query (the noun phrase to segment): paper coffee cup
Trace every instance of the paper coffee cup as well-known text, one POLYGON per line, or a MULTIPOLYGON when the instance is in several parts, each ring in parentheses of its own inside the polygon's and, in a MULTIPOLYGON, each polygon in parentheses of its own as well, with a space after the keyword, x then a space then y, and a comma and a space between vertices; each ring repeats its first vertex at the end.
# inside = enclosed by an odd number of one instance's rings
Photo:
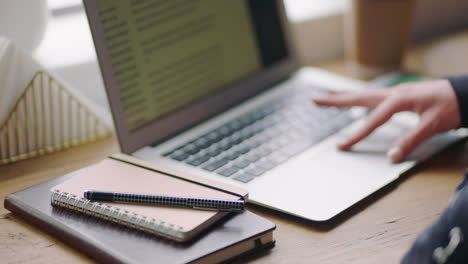
POLYGON ((362 78, 371 78, 388 71, 397 70, 401 68, 402 62, 409 42, 412 23, 412 15, 415 3, 415 0, 352 0, 345 18, 345 40, 346 52, 352 71, 362 78))

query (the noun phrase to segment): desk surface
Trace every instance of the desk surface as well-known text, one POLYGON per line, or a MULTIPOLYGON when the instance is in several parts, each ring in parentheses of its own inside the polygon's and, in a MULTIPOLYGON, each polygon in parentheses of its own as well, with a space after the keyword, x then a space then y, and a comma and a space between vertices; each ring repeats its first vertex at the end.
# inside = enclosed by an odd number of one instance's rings
MULTIPOLYGON (((272 250, 248 259, 256 263, 397 263, 419 233, 436 219, 447 205, 453 191, 463 177, 464 167, 468 160, 468 144, 459 143, 436 156, 413 171, 326 223, 316 223, 255 206, 248 206, 249 210, 269 219, 277 224, 275 235, 277 246, 272 250)), ((101 141, 60 152, 0 167, 0 198, 2 203, 6 195, 62 175, 66 173, 99 161, 109 154, 117 152, 118 148, 115 138, 109 138, 101 141)), ((93 261, 53 237, 32 226, 0 206, 0 260, 9 263, 87 263, 93 261)), ((326 69, 347 75, 342 60, 322 65, 326 69)))

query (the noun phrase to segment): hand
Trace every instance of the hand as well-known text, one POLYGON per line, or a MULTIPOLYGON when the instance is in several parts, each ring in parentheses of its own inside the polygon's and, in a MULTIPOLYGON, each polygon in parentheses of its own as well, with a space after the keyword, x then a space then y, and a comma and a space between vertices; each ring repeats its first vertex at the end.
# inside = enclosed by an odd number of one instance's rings
POLYGON ((456 96, 454 91, 449 81, 445 80, 437 80, 435 81, 428 81, 402 84, 391 88, 374 88, 358 92, 332 92, 326 97, 313 99, 315 103, 325 106, 333 106, 342 107, 361 106, 374 109, 358 132, 343 142, 338 147, 343 150, 347 150, 366 137, 376 129, 387 121, 396 113, 404 111, 412 111, 417 113, 420 117, 418 125, 395 142, 387 153, 390 159, 395 163, 403 161, 420 143, 436 134, 460 127, 461 119, 456 96))

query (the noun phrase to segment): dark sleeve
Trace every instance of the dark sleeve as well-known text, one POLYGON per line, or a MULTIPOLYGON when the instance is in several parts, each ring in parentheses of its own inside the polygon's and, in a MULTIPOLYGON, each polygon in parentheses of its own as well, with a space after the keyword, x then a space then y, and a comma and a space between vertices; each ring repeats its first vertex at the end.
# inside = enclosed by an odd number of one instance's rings
POLYGON ((464 180, 458 187, 455 192, 454 198, 448 207, 441 215, 435 223, 420 234, 402 260, 402 264, 457 264, 468 263, 468 179, 466 173, 464 180))
POLYGON ((449 77, 448 79, 452 86, 456 94, 458 102, 459 109, 461 116, 461 126, 464 127, 468 127, 468 75, 464 75, 464 76, 453 77, 449 77))

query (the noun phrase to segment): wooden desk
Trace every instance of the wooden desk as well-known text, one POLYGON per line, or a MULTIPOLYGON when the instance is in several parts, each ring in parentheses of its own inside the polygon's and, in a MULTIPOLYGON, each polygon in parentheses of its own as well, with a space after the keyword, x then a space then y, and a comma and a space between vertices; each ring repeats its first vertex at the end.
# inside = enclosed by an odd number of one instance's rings
MULTIPOLYGON (((419 233, 436 219, 446 206, 456 185, 461 181, 468 158, 468 146, 464 143, 460 143, 439 154, 412 172, 346 211, 328 223, 320 223, 308 221, 259 207, 249 206, 250 210, 277 223, 275 234, 277 246, 272 250, 247 259, 256 263, 397 263, 419 233)), ((0 167, 0 197, 2 204, 6 195, 62 175, 66 173, 99 161, 108 155, 118 151, 116 140, 112 138, 45 156, 0 167)), ((0 206, 0 262, 5 263, 89 263, 93 261, 55 238, 27 223, 0 206)), ((347 74, 342 60, 322 65, 326 69, 347 74)), ((245 263, 245 259, 238 263, 245 263)))

